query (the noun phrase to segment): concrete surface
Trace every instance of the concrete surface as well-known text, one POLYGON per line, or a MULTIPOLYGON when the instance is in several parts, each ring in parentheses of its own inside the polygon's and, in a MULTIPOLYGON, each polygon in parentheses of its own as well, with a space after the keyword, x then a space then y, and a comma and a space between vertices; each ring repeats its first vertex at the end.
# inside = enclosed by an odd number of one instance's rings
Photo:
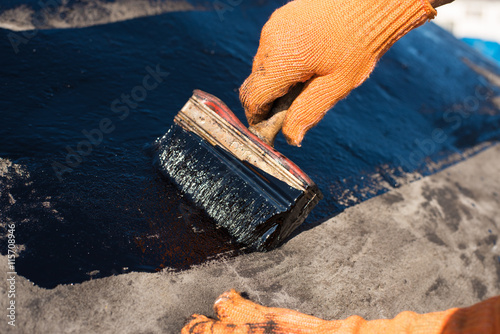
POLYGON ((250 298, 269 306, 286 307, 327 319, 342 318, 355 314, 368 318, 391 317, 404 310, 427 312, 458 306, 466 306, 500 293, 500 249, 497 242, 500 228, 500 144, 465 161, 438 173, 357 205, 309 230, 299 233, 277 250, 267 253, 255 253, 233 258, 219 260, 181 272, 131 273, 86 282, 82 284, 59 286, 51 290, 41 289, 20 276, 15 277, 16 329, 7 324, 7 258, 3 255, 0 270, 0 308, 4 314, 0 323, 0 333, 178 333, 192 312, 213 315, 212 304, 219 294, 231 288, 246 292, 250 298))

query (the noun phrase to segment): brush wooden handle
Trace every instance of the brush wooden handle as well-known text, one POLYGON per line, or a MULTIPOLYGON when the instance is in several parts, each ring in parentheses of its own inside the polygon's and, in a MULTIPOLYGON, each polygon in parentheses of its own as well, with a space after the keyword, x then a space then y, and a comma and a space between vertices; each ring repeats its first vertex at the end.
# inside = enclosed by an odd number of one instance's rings
POLYGON ((298 83, 289 90, 287 94, 281 97, 274 102, 270 112, 270 116, 265 120, 260 122, 255 125, 249 127, 250 131, 266 143, 272 147, 274 147, 274 140, 281 129, 287 112, 292 103, 301 92, 305 84, 303 83, 298 83))

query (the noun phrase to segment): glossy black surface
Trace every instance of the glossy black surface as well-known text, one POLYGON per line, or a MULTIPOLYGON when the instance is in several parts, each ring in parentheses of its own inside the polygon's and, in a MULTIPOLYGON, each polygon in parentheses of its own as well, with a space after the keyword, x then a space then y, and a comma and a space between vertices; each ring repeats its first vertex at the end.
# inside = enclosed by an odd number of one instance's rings
MULTIPOLYGON (((17 261, 17 271, 37 284, 47 287, 136 270, 153 271, 164 267, 183 269, 223 254, 234 255, 240 252, 234 243, 195 208, 154 168, 150 145, 169 128, 175 115, 197 88, 218 96, 243 120, 237 92, 239 86, 250 72, 252 59, 256 51, 261 27, 280 2, 243 2, 221 16, 210 4, 204 11, 179 12, 86 28, 35 31, 14 51, 7 30, 0 30, 0 139, 0 156, 22 166, 30 175, 2 179, 10 188, 1 192, 0 201, 2 221, 16 221, 16 242, 25 247, 17 261)), ((276 147, 309 175, 318 185, 325 197, 302 226, 311 228, 346 208, 401 184, 401 180, 418 173, 426 176, 466 157, 473 148, 499 139, 500 110, 492 103, 492 97, 500 94, 498 89, 464 63, 464 57, 498 75, 500 69, 431 23, 402 38, 381 60, 370 79, 328 113, 323 121, 307 135, 302 148, 290 147, 278 136, 276 147)), ((2 253, 7 252, 4 238, 0 243, 2 253)))

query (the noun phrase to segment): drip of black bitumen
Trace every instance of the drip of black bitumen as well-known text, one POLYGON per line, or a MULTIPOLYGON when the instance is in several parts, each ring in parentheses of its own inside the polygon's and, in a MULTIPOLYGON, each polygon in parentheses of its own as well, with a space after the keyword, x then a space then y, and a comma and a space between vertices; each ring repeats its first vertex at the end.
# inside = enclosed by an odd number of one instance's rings
POLYGON ((304 220, 309 208, 319 200, 308 190, 304 191, 296 189, 255 167, 236 158, 220 147, 211 145, 198 136, 184 130, 174 124, 167 133, 157 141, 157 153, 156 164, 163 174, 170 178, 196 205, 204 209, 216 224, 225 228, 237 241, 257 250, 268 250, 275 247, 282 241, 304 220))

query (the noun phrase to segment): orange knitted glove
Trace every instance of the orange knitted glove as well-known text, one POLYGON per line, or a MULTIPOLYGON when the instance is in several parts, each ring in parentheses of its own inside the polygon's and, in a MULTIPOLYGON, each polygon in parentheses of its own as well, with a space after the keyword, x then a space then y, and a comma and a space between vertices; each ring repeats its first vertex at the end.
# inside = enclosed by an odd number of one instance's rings
POLYGON ((254 303, 243 298, 233 290, 221 295, 215 303, 214 308, 219 320, 214 320, 201 315, 193 315, 193 319, 182 330, 181 334, 229 334, 233 333, 286 334, 378 334, 409 333, 418 334, 450 334, 454 333, 471 334, 477 334, 500 333, 500 295, 470 307, 425 314, 419 314, 412 312, 402 312, 393 319, 386 319, 367 321, 358 316, 352 316, 344 320, 328 321, 294 311, 280 308, 268 308, 254 303))
POLYGON ((253 125, 266 118, 273 101, 287 92, 290 87, 299 82, 307 82, 306 87, 288 110, 282 130, 289 144, 299 146, 306 132, 320 121, 326 112, 358 86, 369 76, 379 58, 403 35, 434 17, 436 12, 427 0, 294 0, 274 12, 262 30, 259 48, 254 59, 252 72, 240 89, 240 98, 245 109, 248 122, 253 125))

